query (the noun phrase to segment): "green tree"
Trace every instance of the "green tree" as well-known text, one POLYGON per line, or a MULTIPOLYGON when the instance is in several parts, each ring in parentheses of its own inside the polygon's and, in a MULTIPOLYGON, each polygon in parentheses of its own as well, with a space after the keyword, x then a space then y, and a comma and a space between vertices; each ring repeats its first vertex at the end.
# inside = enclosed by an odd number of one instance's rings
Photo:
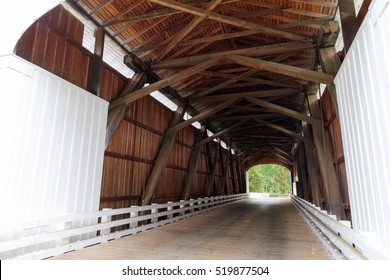
POLYGON ((282 166, 273 164, 262 164, 264 165, 253 166, 249 171, 249 188, 250 192, 260 192, 278 194, 286 194, 291 193, 291 181, 290 177, 291 175, 290 171, 286 168, 282 166))

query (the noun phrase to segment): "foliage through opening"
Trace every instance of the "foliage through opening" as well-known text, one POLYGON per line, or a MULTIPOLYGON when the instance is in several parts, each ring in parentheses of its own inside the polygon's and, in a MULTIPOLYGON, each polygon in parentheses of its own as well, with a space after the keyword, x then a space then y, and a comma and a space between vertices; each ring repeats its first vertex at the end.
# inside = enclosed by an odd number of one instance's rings
POLYGON ((249 188, 250 192, 262 193, 281 194, 291 194, 291 172, 285 167, 279 165, 271 164, 263 164, 252 167, 249 171, 249 188))

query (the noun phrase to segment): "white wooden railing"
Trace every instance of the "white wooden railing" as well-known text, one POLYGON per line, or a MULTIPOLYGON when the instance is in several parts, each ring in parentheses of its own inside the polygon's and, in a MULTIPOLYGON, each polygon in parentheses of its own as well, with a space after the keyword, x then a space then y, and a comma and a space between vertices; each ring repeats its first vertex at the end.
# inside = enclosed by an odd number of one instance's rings
POLYGON ((323 236, 322 240, 327 244, 325 244, 328 248, 333 248, 333 252, 331 252, 335 258, 342 259, 351 259, 355 260, 362 259, 390 259, 390 252, 370 237, 369 233, 362 232, 352 229, 350 221, 338 221, 335 215, 330 215, 324 210, 296 196, 291 196, 292 200, 297 207, 315 226, 319 230, 323 236))
POLYGON ((145 206, 134 206, 129 208, 115 209, 108 209, 97 212, 89 213, 72 214, 8 225, 0 225, 0 259, 43 259, 62 254, 75 250, 121 238, 151 229, 218 208, 225 205, 247 198, 248 194, 233 195, 205 198, 201 198, 194 200, 156 204, 145 206))

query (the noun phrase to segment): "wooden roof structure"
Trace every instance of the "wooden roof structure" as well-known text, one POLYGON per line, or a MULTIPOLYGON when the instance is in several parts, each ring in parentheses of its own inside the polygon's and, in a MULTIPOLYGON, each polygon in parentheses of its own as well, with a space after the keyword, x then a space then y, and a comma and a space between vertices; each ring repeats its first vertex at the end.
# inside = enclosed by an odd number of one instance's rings
POLYGON ((149 85, 111 102, 110 108, 126 105, 156 90, 160 90, 178 104, 184 106, 193 118, 170 129, 178 130, 195 121, 207 124, 215 135, 202 141, 207 142, 219 136, 246 160, 246 166, 250 166, 266 158, 271 158, 286 166, 291 166, 292 160, 291 152, 295 141, 309 141, 301 132, 300 121, 315 124, 321 121, 305 113, 305 107, 307 88, 313 83, 333 84, 333 79, 331 75, 317 71, 316 53, 324 37, 323 25, 334 19, 337 6, 337 0, 176 0, 81 0, 73 2, 74 6, 88 16, 130 54, 124 59, 135 71, 147 73, 149 85))

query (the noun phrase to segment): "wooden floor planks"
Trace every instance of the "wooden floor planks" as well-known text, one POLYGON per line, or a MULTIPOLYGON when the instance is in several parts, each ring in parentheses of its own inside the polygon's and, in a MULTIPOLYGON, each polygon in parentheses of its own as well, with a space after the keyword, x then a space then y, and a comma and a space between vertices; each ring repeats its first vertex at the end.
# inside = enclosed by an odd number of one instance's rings
POLYGON ((289 199, 283 198, 251 198, 184 220, 139 234, 66 254, 52 259, 102 259, 106 260, 111 259, 117 260, 122 259, 239 259, 299 260, 318 259, 331 259, 330 255, 319 240, 314 236, 311 229, 289 199))

